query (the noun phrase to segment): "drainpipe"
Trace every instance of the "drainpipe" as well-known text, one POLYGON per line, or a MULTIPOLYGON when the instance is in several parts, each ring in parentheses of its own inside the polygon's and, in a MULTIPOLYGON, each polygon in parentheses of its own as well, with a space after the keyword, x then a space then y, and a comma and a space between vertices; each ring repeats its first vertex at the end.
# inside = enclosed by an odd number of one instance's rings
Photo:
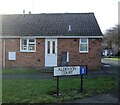
POLYGON ((3 68, 5 68, 5 37, 4 35, 3 44, 3 68))

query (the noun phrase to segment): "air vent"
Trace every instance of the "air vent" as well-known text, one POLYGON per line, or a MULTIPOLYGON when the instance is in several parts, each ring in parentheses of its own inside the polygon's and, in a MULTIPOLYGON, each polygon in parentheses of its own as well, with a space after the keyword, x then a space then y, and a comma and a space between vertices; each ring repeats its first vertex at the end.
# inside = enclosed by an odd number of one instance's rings
POLYGON ((71 31, 72 30, 71 25, 70 26, 69 24, 68 31, 71 31))

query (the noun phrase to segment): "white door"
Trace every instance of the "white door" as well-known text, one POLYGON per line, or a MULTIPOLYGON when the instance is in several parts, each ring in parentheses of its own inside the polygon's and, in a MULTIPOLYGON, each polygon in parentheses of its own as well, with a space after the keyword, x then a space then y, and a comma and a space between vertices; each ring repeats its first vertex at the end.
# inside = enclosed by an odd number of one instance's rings
POLYGON ((45 65, 46 67, 50 67, 57 66, 57 39, 45 39, 45 65))

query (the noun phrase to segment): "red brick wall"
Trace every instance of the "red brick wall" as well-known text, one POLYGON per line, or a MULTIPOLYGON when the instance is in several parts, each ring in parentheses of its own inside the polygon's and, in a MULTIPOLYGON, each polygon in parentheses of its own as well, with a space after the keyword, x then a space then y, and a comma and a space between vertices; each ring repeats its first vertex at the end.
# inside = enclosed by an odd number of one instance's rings
MULTIPOLYGON (((80 53, 79 50, 79 39, 58 39, 58 66, 60 65, 61 57, 61 52, 65 52, 63 51, 69 52, 70 57, 68 65, 87 65, 88 67, 88 69, 96 69, 100 67, 101 61, 101 57, 100 53, 101 47, 101 41, 100 41, 97 39, 96 38, 93 42, 92 39, 89 39, 89 52, 87 53, 80 53)), ((45 43, 45 39, 36 39, 36 52, 20 52, 20 39, 6 39, 6 67, 31 67, 44 67, 45 61, 45 43), (16 53, 16 60, 14 61, 9 61, 8 58, 8 52, 10 51, 15 51, 16 53)))
POLYGON ((101 62, 101 53, 100 55, 101 47, 101 41, 100 41, 97 39, 96 39, 92 41, 92 39, 89 39, 89 52, 87 53, 80 53, 79 50, 79 39, 59 39, 58 42, 58 65, 60 65, 61 57, 61 53, 65 51, 68 52, 69 52, 69 61, 68 65, 73 65, 73 66, 77 65, 75 66, 80 65, 87 65, 88 67, 88 69, 96 69, 100 68, 101 62))
POLYGON ((44 65, 44 51, 45 53, 44 48, 44 39, 36 39, 36 52, 20 52, 20 39, 6 39, 6 67, 24 67, 22 68, 27 67, 31 67, 29 68, 34 67, 43 67, 44 65), (16 52, 16 59, 17 60, 13 61, 8 60, 8 52, 9 52, 11 51, 16 52))

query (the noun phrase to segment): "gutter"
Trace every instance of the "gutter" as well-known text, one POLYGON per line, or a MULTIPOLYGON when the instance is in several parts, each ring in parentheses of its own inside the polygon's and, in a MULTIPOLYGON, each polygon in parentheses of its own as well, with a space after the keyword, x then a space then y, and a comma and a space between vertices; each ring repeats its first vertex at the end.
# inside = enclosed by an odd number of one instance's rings
POLYGON ((103 38, 103 36, 0 36, 0 38, 103 38))

